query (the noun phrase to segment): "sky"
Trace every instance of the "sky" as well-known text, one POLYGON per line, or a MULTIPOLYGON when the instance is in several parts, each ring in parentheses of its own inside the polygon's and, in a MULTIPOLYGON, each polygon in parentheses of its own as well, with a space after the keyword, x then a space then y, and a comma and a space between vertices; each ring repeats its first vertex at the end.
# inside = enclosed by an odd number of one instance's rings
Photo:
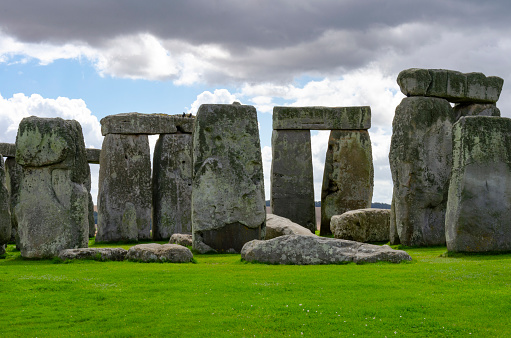
MULTIPOLYGON (((107 115, 130 112, 179 114, 183 112, 195 114, 200 104, 238 102, 255 106, 258 113, 267 200, 270 192, 272 110, 275 105, 302 106, 370 106, 372 114, 371 136, 375 177, 373 202, 391 203, 392 184, 388 158, 394 110, 403 98, 396 81, 399 71, 410 68, 440 68, 503 77, 504 87, 497 105, 504 117, 511 117, 511 24, 511 1, 451 0, 364 0, 244 0, 139 1, 135 0, 2 0, 0 7, 0 142, 14 143, 20 119, 31 115, 75 119, 81 123, 87 147, 100 148, 102 143, 99 120, 107 115)), ((328 133, 313 131, 312 135, 315 199, 320 200, 321 188, 328 133)), ((99 165, 91 165, 93 199, 97 197, 99 165)), ((153 145, 158 137, 154 136, 149 139, 153 145)))

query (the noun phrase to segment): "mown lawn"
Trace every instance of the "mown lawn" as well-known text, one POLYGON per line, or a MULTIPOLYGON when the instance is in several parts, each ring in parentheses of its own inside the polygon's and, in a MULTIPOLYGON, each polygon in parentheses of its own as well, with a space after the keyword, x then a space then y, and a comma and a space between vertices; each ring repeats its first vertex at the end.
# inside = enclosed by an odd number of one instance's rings
POLYGON ((446 248, 407 249, 413 259, 411 263, 392 264, 313 266, 283 266, 243 263, 238 255, 195 255, 197 264, 179 264, 79 261, 63 264, 51 260, 37 261, 23 260, 11 245, 5 258, 0 260, 0 302, 3 310, 0 316, 0 336, 43 337, 96 336, 130 337, 147 336, 216 337, 221 336, 245 337, 278 336, 362 336, 366 337, 425 336, 486 336, 502 337, 511 336, 511 255, 457 255, 453 257, 441 257, 446 248))

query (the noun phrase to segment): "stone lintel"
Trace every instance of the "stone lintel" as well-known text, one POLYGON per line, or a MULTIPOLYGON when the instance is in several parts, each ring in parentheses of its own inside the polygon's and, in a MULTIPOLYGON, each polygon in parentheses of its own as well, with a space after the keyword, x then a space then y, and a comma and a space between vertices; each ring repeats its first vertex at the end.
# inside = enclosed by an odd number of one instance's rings
POLYGON ((100 120, 102 126, 101 129, 103 137, 108 134, 171 134, 180 132, 185 133, 192 133, 195 117, 188 115, 184 116, 181 114, 176 115, 160 114, 145 114, 133 112, 106 116, 106 117, 100 120))
POLYGON ((99 164, 100 162, 100 157, 101 149, 86 148, 85 151, 86 149, 87 162, 91 164, 99 164))
MULTIPOLYGON (((0 154, 4 157, 11 158, 15 158, 16 152, 16 145, 13 143, 0 143, 0 154)), ((99 149, 90 148, 86 148, 87 162, 90 163, 95 164, 99 164, 99 155, 101 150, 99 149)))
POLYGON ((273 130, 283 129, 314 130, 346 130, 364 130, 371 128, 371 110, 369 106, 339 107, 324 107, 320 106, 298 107, 292 107, 276 106, 273 110, 273 130))

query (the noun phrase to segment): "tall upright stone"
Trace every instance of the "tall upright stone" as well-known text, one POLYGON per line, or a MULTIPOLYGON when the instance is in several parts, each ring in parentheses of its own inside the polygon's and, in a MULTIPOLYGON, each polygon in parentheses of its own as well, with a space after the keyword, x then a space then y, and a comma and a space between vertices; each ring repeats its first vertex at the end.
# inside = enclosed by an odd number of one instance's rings
MULTIPOLYGON (((92 184, 90 176, 89 179, 86 183, 86 187, 88 191, 88 198, 89 202, 88 211, 89 236, 89 238, 94 238, 96 234, 96 229, 94 217, 94 204, 93 199, 91 193, 91 187, 92 189, 91 182, 92 184)), ((89 171, 90 169, 90 164, 89 166, 89 171)))
POLYGON ((77 121, 58 118, 40 118, 32 116, 21 121, 16 140, 16 161, 23 167, 15 213, 18 223, 18 232, 21 255, 27 258, 42 258, 56 256, 63 249, 88 247, 88 192, 86 183, 90 176, 82 130, 80 125, 77 121))
POLYGON ((151 203, 152 205, 150 149, 147 135, 111 134, 107 134, 104 138, 101 151, 100 162, 98 204, 98 227, 96 242, 136 241, 150 238, 151 203))
POLYGON ((393 130, 389 158, 394 187, 393 192, 393 212, 391 228, 395 225, 401 243, 408 246, 428 246, 445 244, 445 216, 452 157, 452 126, 454 122, 454 115, 448 101, 444 99, 431 97, 411 97, 403 99, 396 109, 393 125, 393 130))
POLYGON ((475 117, 463 117, 453 126, 453 166, 450 181, 445 228, 447 247, 449 251, 466 252, 511 251, 511 119, 495 117, 479 116, 475 117))
POLYGON ((256 109, 252 106, 236 104, 202 104, 198 110, 193 137, 193 175, 192 208, 193 247, 198 248, 204 244, 218 251, 231 251, 240 252, 244 244, 250 240, 264 238, 266 213, 262 162, 256 109))
POLYGON ((6 185, 9 192, 11 221, 11 243, 16 243, 19 249, 19 238, 17 234, 17 227, 18 229, 17 220, 15 214, 15 207, 19 200, 19 187, 22 174, 22 168, 16 161, 14 157, 10 157, 5 160, 6 176, 6 185))
POLYGON ((271 195, 270 201, 273 214, 286 218, 308 229, 314 233, 316 229, 316 224, 314 194, 313 171, 311 147, 311 139, 309 130, 273 130, 272 139, 271 195))
POLYGON ((325 163, 321 199, 321 222, 320 235, 326 235, 331 234, 330 223, 332 216, 344 214, 346 212, 353 210, 370 208, 372 200, 374 176, 371 142, 369 134, 367 130, 332 130, 330 133, 325 163))
POLYGON ((152 181, 153 189, 153 202, 152 235, 154 240, 159 240, 168 239, 175 233, 181 233, 192 234, 191 212, 192 180, 192 134, 179 134, 161 134, 155 146, 153 158, 153 177, 152 181))
POLYGON ((4 161, 2 156, 0 153, 0 254, 4 254, 4 245, 10 242, 11 238, 11 227, 12 229, 10 211, 9 193, 6 184, 6 174, 4 161))

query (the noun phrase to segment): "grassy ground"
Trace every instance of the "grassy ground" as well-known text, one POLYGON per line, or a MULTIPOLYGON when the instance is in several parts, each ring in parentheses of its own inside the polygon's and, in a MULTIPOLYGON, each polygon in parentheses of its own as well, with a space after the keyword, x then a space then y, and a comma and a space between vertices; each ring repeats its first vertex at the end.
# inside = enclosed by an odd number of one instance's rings
POLYGON ((281 266, 243 263, 238 255, 195 255, 198 264, 181 264, 79 261, 57 265, 53 260, 31 261, 22 259, 10 245, 5 258, 0 260, 0 303, 3 309, 0 319, 1 336, 35 336, 39 337, 98 336, 128 337, 133 336, 239 337, 284 336, 362 336, 367 337, 414 336, 511 336, 511 255, 456 255, 452 257, 441 257, 446 248, 407 249, 413 259, 411 263, 393 264, 314 266, 281 266))

